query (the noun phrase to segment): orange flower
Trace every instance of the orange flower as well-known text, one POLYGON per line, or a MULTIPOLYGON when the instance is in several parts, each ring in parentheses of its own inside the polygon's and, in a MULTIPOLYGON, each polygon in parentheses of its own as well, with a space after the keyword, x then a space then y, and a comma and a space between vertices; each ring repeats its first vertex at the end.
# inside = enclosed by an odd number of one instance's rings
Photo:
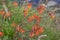
POLYGON ((49 16, 53 19, 55 18, 54 12, 49 12, 49 16))
POLYGON ((30 22, 35 19, 36 19, 37 23, 40 22, 41 17, 40 17, 35 14, 34 15, 28 18, 28 22, 30 22))
POLYGON ((41 14, 45 11, 43 10, 40 10, 38 11, 40 15, 41 14))
POLYGON ((46 6, 42 5, 39 7, 43 10, 46 8, 44 7, 46 6))
POLYGON ((34 15, 30 17, 33 19, 35 19, 34 15))
POLYGON ((37 10, 41 10, 39 9, 44 10, 45 9, 45 5, 43 4, 39 6, 38 5, 37 10))
POLYGON ((41 26, 38 30, 40 34, 44 32, 44 28, 42 27, 41 26))
POLYGON ((28 13, 28 9, 24 9, 24 15, 25 17, 28 13))
POLYGON ((40 15, 41 14, 44 12, 45 8, 45 6, 44 5, 40 5, 40 7, 39 5, 37 9, 40 15))
POLYGON ((0 32, 0 36, 3 36, 3 32, 0 32))
POLYGON ((36 37, 37 36, 42 33, 44 32, 44 28, 42 27, 38 27, 36 31, 35 32, 36 37))
POLYGON ((20 31, 20 27, 18 26, 17 25, 16 31, 20 31))
POLYGON ((9 12, 5 14, 7 17, 11 16, 11 13, 9 12))
POLYGON ((29 2, 27 6, 28 8, 28 9, 32 7, 32 4, 30 3, 29 2))
POLYGON ((35 18, 38 24, 40 21, 41 17, 37 15, 34 15, 35 18))
POLYGON ((6 15, 2 16, 4 17, 5 20, 7 16, 6 15))
POLYGON ((39 26, 37 23, 36 25, 32 27, 32 30, 35 34, 37 36, 42 33, 44 32, 44 28, 39 26))
POLYGON ((21 26, 19 30, 22 34, 25 32, 25 31, 21 26))
POLYGON ((37 27, 36 25, 32 27, 32 30, 35 31, 38 29, 38 25, 37 27))
POLYGON ((30 16, 28 19, 28 22, 31 22, 32 20, 32 18, 30 16))
POLYGON ((0 14, 3 15, 6 13, 4 11, 0 11, 0 14))
POLYGON ((16 2, 13 2, 14 7, 15 6, 18 6, 18 2, 14 1, 16 2))
POLYGON ((41 18, 42 17, 37 16, 36 18, 37 22, 39 22, 41 18))
POLYGON ((30 22, 34 19, 35 19, 34 15, 28 18, 28 22, 30 22))
POLYGON ((37 30, 35 33, 36 37, 37 36, 39 35, 39 31, 37 30))
POLYGON ((38 24, 36 24, 36 25, 32 27, 32 31, 35 32, 36 37, 39 33, 39 30, 38 29, 40 28, 38 24))
POLYGON ((28 9, 24 9, 24 13, 28 13, 28 9))
POLYGON ((20 29, 20 31, 22 34, 26 31, 24 29, 20 29))
POLYGON ((51 18, 54 19, 55 17, 55 15, 52 15, 51 18))
POLYGON ((30 35, 29 33, 30 38, 34 37, 35 36, 34 32, 30 32, 30 35))
POLYGON ((11 13, 10 12, 6 13, 3 17, 4 17, 5 20, 6 18, 11 16, 11 13))

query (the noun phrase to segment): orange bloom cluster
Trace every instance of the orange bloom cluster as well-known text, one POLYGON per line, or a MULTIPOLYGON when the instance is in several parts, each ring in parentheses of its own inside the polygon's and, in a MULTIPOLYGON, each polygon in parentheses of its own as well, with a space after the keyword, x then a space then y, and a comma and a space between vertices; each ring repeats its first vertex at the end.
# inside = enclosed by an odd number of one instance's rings
POLYGON ((25 31, 21 26, 19 31, 23 34, 25 31))
POLYGON ((13 4, 15 7, 18 6, 18 2, 14 1, 16 2, 13 2, 13 4))
POLYGON ((7 13, 5 13, 4 18, 5 20, 6 18, 11 16, 11 13, 9 12, 7 13))
POLYGON ((31 16, 28 18, 28 22, 31 22, 34 18, 35 20, 34 14, 33 16, 31 16))
POLYGON ((37 15, 34 15, 37 22, 38 24, 40 21, 41 17, 37 15))
POLYGON ((11 13, 10 12, 6 13, 4 12, 6 11, 0 11, 0 16, 1 14, 4 18, 4 19, 11 16, 11 13))
POLYGON ((35 34, 34 32, 30 32, 30 34, 29 35, 31 39, 33 36, 34 38, 35 34))
POLYGON ((26 16, 28 14, 28 10, 32 7, 32 4, 30 3, 28 3, 27 6, 28 7, 24 9, 24 14, 22 15, 26 16))
POLYGON ((39 26, 40 25, 35 25, 32 27, 32 31, 29 35, 31 38, 35 36, 37 36, 42 33, 44 32, 44 28, 39 26))
POLYGON ((37 12, 38 10, 39 14, 42 14, 45 8, 45 6, 43 5, 41 5, 37 7, 37 12))
POLYGON ((29 4, 28 2, 27 7, 29 10, 32 6, 32 4, 30 3, 29 4))
POLYGON ((28 22, 30 22, 34 19, 36 19, 37 22, 40 22, 41 17, 36 15, 35 13, 34 15, 29 17, 28 20, 28 22))
POLYGON ((0 32, 0 37, 3 36, 3 32, 0 32))
POLYGON ((24 9, 24 14, 22 15, 26 16, 28 13, 28 9, 24 9))
POLYGON ((16 30, 23 34, 25 31, 21 26, 17 26, 16 30))
POLYGON ((49 16, 53 19, 55 18, 54 12, 49 12, 49 16))

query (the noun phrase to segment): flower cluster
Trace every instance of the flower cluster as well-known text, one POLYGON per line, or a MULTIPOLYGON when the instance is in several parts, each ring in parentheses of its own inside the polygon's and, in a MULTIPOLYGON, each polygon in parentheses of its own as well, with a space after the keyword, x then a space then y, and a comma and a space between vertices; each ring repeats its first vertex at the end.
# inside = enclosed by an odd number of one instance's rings
POLYGON ((31 37, 38 36, 38 35, 43 33, 44 32, 44 28, 39 26, 38 24, 37 24, 33 26, 32 29, 32 30, 29 35, 31 37))
MULTIPOLYGON (((8 12, 5 11, 7 10, 2 9, 4 10, 0 10, 0 18, 1 16, 0 20, 1 24, 0 26, 2 26, 2 29, 0 29, 1 30, 0 33, 0 37, 4 38, 6 35, 8 40, 12 39, 10 40, 15 40, 14 38, 15 35, 17 35, 15 38, 18 38, 16 40, 18 39, 18 40, 22 39, 20 40, 23 40, 24 37, 27 37, 29 38, 27 39, 31 38, 38 37, 38 36, 43 34, 45 30, 45 27, 44 26, 46 25, 42 26, 39 24, 42 24, 43 25, 45 20, 44 19, 43 23, 41 23, 42 21, 40 20, 44 17, 40 17, 44 15, 43 14, 46 8, 44 4, 42 4, 37 7, 36 8, 36 9, 33 8, 31 3, 27 3, 26 5, 19 6, 18 2, 14 1, 16 2, 12 2, 11 5, 13 5, 9 8, 6 6, 8 10, 8 12), (31 12, 31 10, 32 10, 32 11, 31 12), (16 12, 15 13, 15 11, 16 11, 16 12), (42 15, 41 16, 41 14, 42 14, 42 15), (10 18, 10 19, 9 20, 9 18, 10 18), (34 21, 34 22, 33 23, 33 21, 34 21), (30 30, 29 31, 29 29, 30 29, 30 30), (26 35, 25 36, 25 34, 26 34, 26 35), (24 35, 24 36, 23 37, 23 35, 24 35), (29 36, 27 36, 27 35, 28 35, 29 36), (20 38, 20 39, 19 39, 19 38, 20 38)), ((48 17, 49 17, 54 19, 55 17, 54 12, 47 12, 48 17)), ((46 23, 47 23, 46 21, 45 25, 46 23)), ((49 20, 49 19, 48 18, 48 20, 49 20)))

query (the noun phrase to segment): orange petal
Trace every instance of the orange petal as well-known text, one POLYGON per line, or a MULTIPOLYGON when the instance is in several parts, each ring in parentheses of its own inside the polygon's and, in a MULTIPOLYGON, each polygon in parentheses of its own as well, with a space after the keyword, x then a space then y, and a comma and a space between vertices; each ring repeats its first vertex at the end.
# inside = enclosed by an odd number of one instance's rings
POLYGON ((32 32, 29 34, 30 38, 34 37, 36 35, 32 32))
POLYGON ((20 28, 20 32, 23 34, 25 31, 23 28, 20 28))
POLYGON ((28 22, 31 22, 32 20, 31 16, 29 19, 28 17, 28 22))
POLYGON ((14 7, 15 6, 18 6, 18 2, 13 2, 14 7))
POLYGON ((44 32, 44 28, 42 27, 40 27, 39 30, 40 33, 43 33, 44 32))
POLYGON ((34 15, 30 17, 33 19, 35 19, 34 15))
POLYGON ((4 11, 0 11, 0 14, 3 15, 6 13, 4 11))
POLYGON ((3 32, 0 32, 0 36, 3 36, 3 32))
POLYGON ((39 35, 39 31, 37 30, 35 34, 37 37, 39 35))
POLYGON ((7 13, 6 14, 7 17, 11 16, 11 13, 9 12, 7 13))
POLYGON ((32 4, 30 3, 28 3, 27 7, 30 8, 32 7, 32 4))
POLYGON ((55 15, 52 15, 51 18, 54 19, 55 17, 55 15))

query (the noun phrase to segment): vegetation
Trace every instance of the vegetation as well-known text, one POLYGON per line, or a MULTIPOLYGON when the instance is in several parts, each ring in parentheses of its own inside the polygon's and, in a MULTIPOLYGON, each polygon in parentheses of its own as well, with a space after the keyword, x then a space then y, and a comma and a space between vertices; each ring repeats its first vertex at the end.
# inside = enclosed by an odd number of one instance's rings
MULTIPOLYGON (((39 5, 38 7, 34 8, 31 3, 22 4, 22 6, 18 4, 18 2, 16 2, 16 1, 12 2, 10 0, 6 2, 3 2, 2 1, 0 2, 1 6, 0 6, 0 40, 60 40, 60 32, 59 31, 57 31, 57 24, 55 23, 55 21, 57 17, 56 17, 55 13, 56 14, 54 11, 49 11, 46 6, 46 8, 44 4, 39 5), (42 38, 39 38, 41 36, 43 35, 43 37, 42 38), (45 35, 45 36, 44 36, 45 35), (39 38, 39 39, 38 38, 39 38)), ((50 9, 50 8, 49 8, 50 9)))

